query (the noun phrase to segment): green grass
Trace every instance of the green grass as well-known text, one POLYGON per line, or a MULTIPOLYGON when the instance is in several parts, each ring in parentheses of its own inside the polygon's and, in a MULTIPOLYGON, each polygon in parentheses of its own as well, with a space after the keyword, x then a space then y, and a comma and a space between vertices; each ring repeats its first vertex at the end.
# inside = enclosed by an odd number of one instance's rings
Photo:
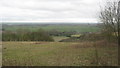
MULTIPOLYGON (((93 42, 82 42, 78 43, 72 42, 74 43, 56 42, 3 42, 3 61, 2 59, 3 66, 87 66, 96 65, 94 61, 95 61, 95 48, 93 46, 93 42)), ((112 66, 117 65, 117 47, 113 46, 109 47, 102 47, 102 46, 98 48, 99 60, 99 65, 108 65, 112 66), (104 63, 106 64, 101 64, 104 63)))

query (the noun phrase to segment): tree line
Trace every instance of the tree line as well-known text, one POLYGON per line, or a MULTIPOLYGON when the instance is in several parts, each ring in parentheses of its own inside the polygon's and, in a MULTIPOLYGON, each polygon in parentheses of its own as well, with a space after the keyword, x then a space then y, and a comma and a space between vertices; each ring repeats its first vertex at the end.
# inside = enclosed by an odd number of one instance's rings
POLYGON ((51 36, 63 36, 70 37, 72 35, 78 33, 75 31, 61 31, 55 30, 51 30, 47 32, 49 33, 48 34, 51 36))
POLYGON ((20 29, 16 31, 3 31, 2 34, 2 41, 54 41, 54 40, 48 33, 41 29, 38 30, 34 32, 24 29, 20 29))

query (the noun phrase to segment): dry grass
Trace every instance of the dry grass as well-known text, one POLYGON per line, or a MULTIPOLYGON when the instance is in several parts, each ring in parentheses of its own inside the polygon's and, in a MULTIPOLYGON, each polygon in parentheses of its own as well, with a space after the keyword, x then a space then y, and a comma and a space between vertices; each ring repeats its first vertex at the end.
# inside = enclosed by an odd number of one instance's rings
POLYGON ((93 47, 94 43, 92 42, 81 42, 83 43, 79 43, 71 46, 74 48, 88 48, 93 47))
MULTIPOLYGON (((109 43, 108 42, 102 41, 99 41, 95 42, 81 42, 77 43, 73 42, 69 43, 71 42, 3 42, 3 65, 6 66, 91 66, 96 65, 95 62, 96 61, 95 50, 94 45, 97 45, 98 57, 99 64, 97 65, 102 66, 104 65, 109 66, 116 66, 117 64, 117 57, 118 59, 117 52, 117 47, 111 45, 110 47, 108 46, 104 46, 109 43), (5 48, 7 49, 4 49, 5 48)), ((114 45, 116 45, 115 43, 114 45)))

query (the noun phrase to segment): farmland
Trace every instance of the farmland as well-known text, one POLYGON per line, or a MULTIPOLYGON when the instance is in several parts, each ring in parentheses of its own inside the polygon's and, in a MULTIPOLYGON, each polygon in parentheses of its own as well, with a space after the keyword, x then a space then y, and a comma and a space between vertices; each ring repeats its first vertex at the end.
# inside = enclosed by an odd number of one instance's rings
POLYGON ((89 67, 91 68, 95 66, 96 68, 105 66, 109 68, 110 66, 115 67, 113 68, 119 67, 119 58, 120 38, 120 0, 66 0, 15 0, 0 0, 0 8, 2 9, 0 15, 0 27, 1 25, 0 32, 0 36, 1 40, 0 45, 0 66, 6 67, 17 68, 25 68, 29 68, 38 66, 38 68, 44 67, 49 67, 53 66, 54 67, 58 66, 57 68, 65 66, 72 68, 73 67, 89 67))
POLYGON ((2 30, 4 35, 3 34, 4 39, 2 43, 3 47, 2 48, 2 65, 5 66, 105 66, 117 66, 118 62, 118 50, 117 43, 113 41, 114 42, 110 42, 102 36, 99 32, 100 31, 101 31, 100 25, 99 27, 98 24, 55 24, 19 24, 15 23, 17 24, 3 24, 3 26, 2 30), (52 42, 50 39, 53 39, 52 42), (16 38, 15 36, 16 34, 16 38))
POLYGON ((100 30, 100 28, 96 26, 98 25, 93 23, 94 24, 86 24, 88 23, 84 24, 12 24, 8 23, 10 24, 3 24, 3 29, 8 30, 14 31, 20 29, 28 29, 32 31, 35 31, 41 28, 47 31, 53 30, 62 31, 62 32, 65 31, 70 31, 83 32, 96 32, 100 30))

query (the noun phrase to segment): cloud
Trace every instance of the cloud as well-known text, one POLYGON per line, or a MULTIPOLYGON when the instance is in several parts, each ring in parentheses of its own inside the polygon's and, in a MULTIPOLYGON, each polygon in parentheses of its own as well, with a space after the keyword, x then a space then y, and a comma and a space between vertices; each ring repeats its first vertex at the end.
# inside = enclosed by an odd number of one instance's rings
POLYGON ((41 22, 45 21, 47 22, 51 21, 56 22, 54 21, 59 22, 72 22, 70 21, 75 22, 97 22, 97 14, 99 11, 99 4, 100 0, 0 0, 0 9, 3 9, 0 12, 1 19, 0 20, 3 21, 34 21, 41 22))

